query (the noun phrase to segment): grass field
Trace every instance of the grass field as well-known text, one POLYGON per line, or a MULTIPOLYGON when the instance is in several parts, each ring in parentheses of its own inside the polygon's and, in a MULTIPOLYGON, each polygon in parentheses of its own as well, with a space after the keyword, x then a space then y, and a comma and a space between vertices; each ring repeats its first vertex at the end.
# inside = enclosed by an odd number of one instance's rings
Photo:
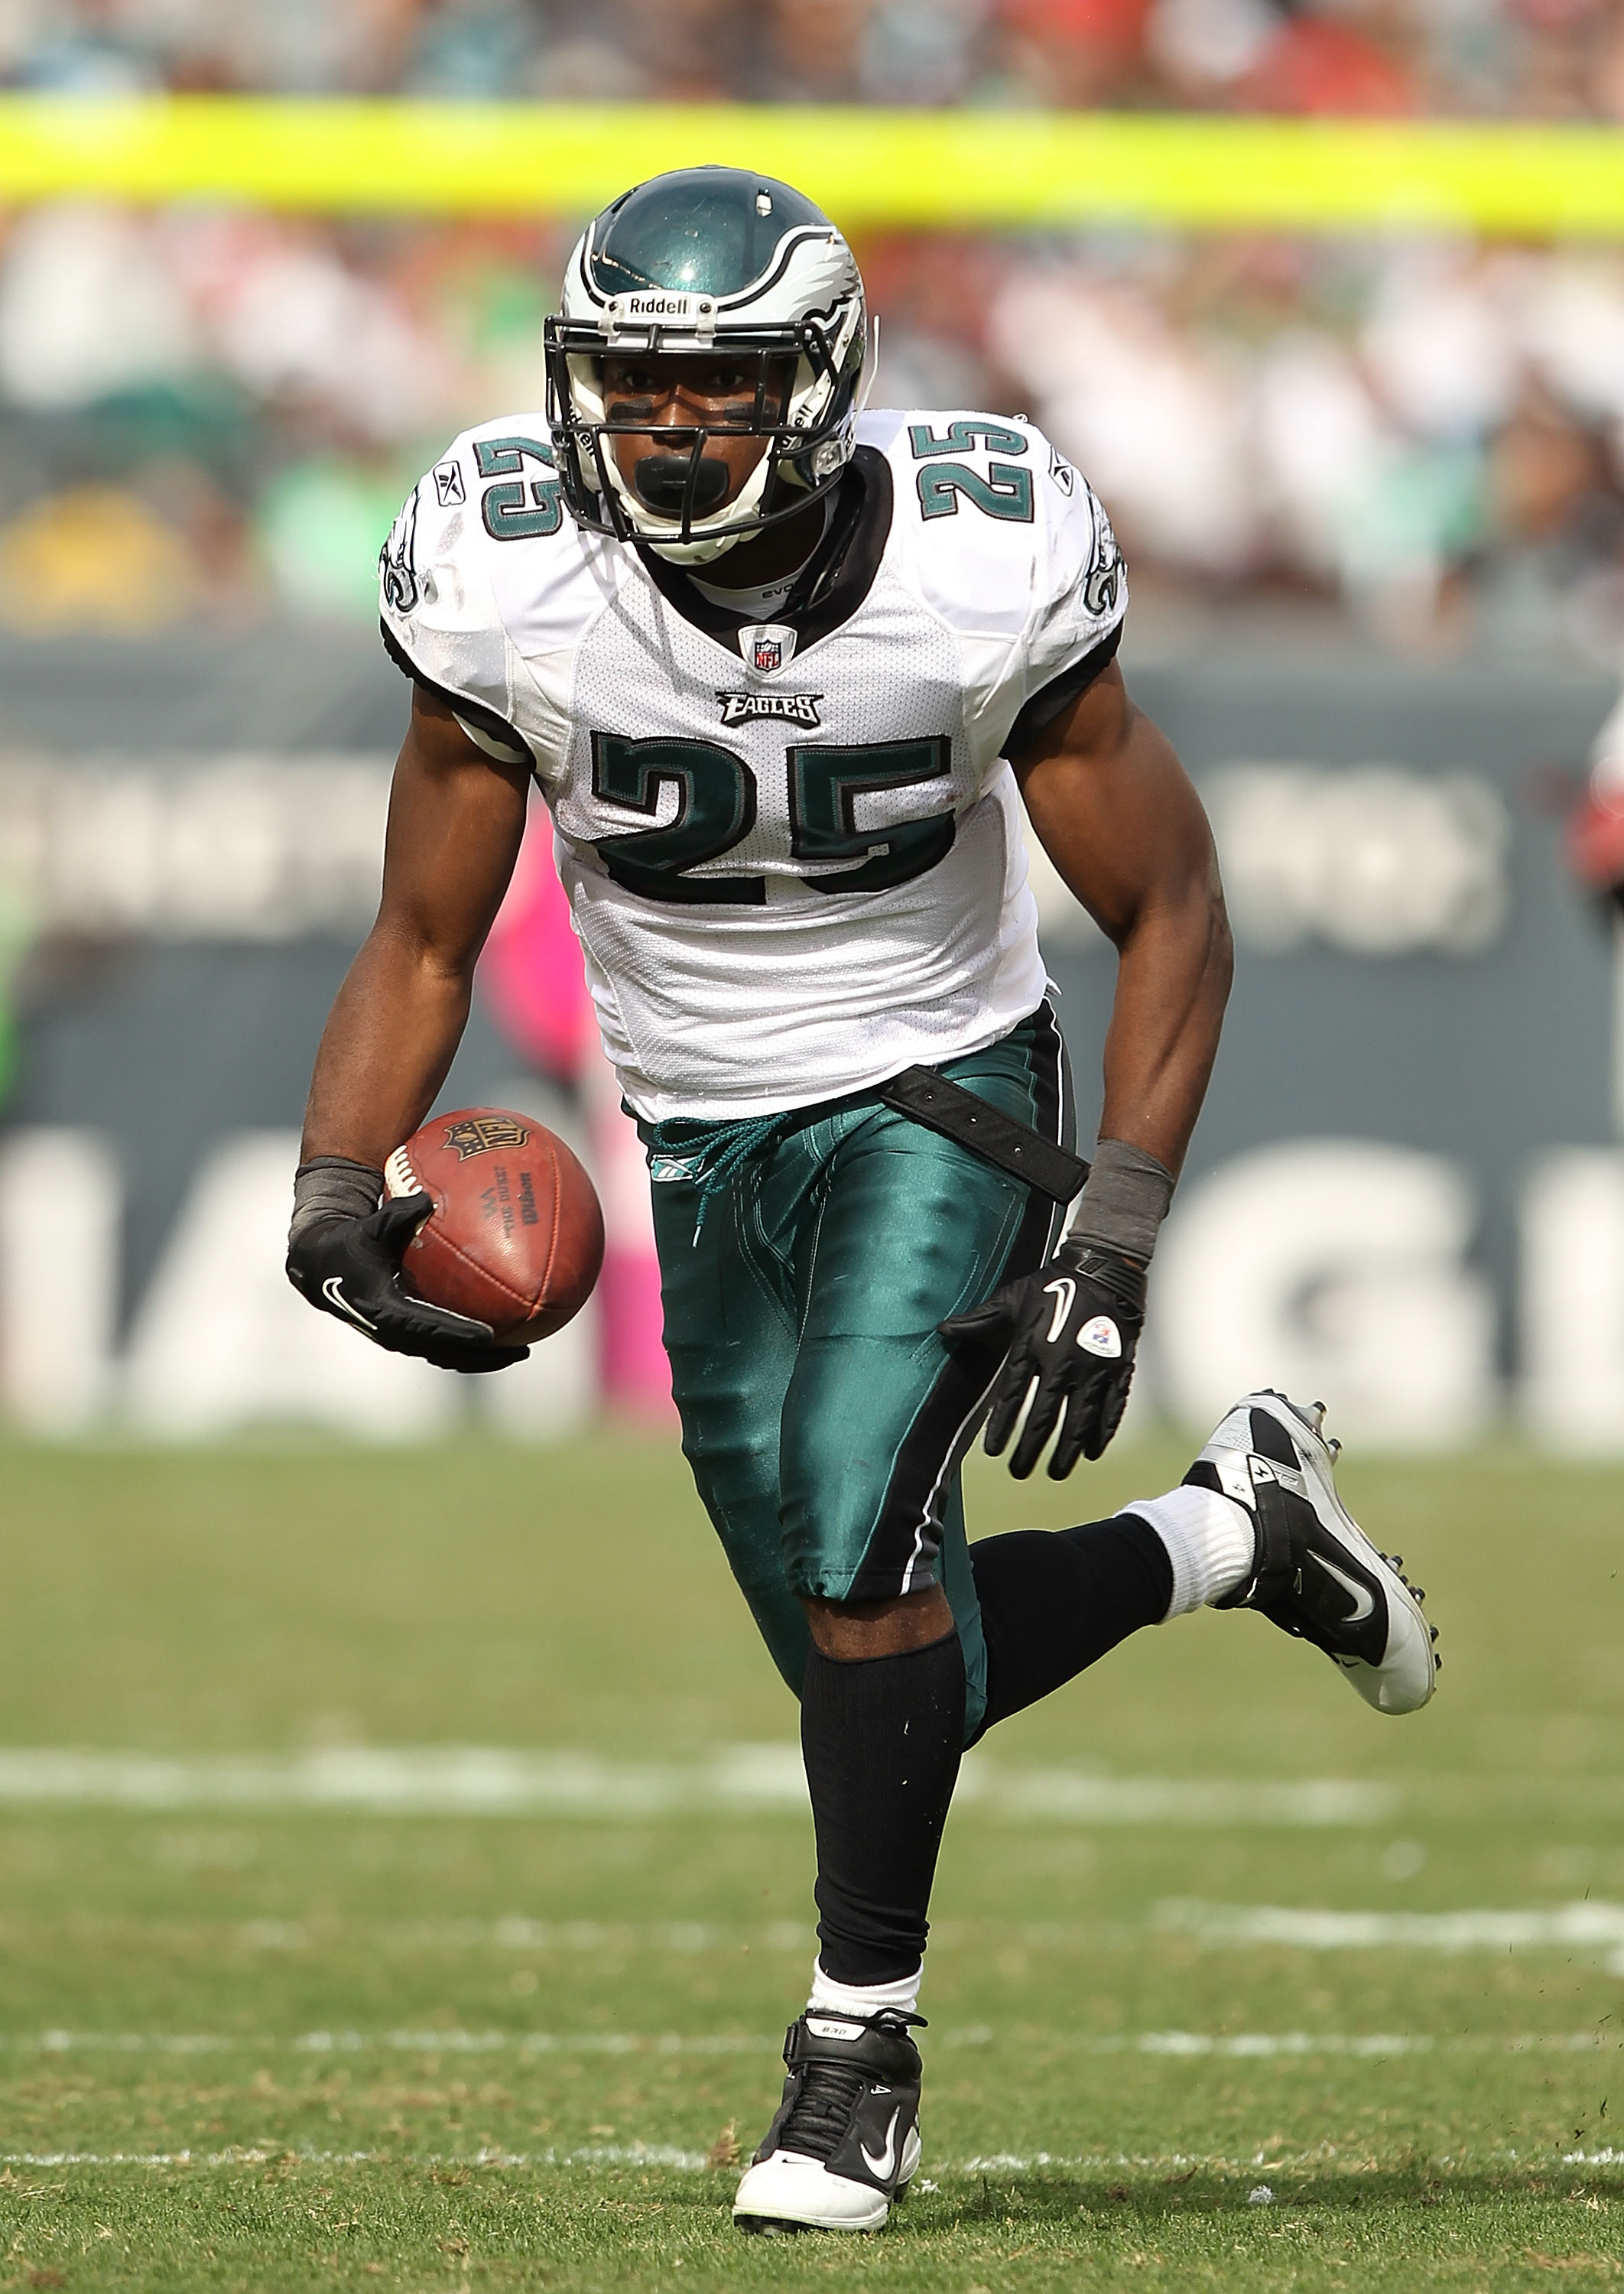
MULTIPOLYGON (((758 1648, 670 1446, 626 1436, 547 1453, 468 1446, 383 1454, 276 1445, 197 1453, 6 1450, 0 1725, 0 2286, 207 2289, 902 2288, 1587 2289, 1624 2274, 1624 1687, 1623 1475, 1491 1452, 1470 1461, 1345 1467, 1353 1507, 1426 1585, 1447 1660, 1441 1696, 1416 1720, 1378 1720, 1319 1657, 1253 1617, 1206 1615, 1140 1639, 985 1747, 947 1834, 926 1989, 925 2177, 879 2240, 740 2241, 727 2222, 730 2144, 752 2145, 777 2095, 776 2048, 810 1965, 809 1826, 793 1794, 793 1710, 758 1648), (586 1757, 432 1767, 390 1755, 437 1745, 586 1757), (126 1756, 109 1765, 37 1757, 73 1749, 126 1756)), ((1177 1477, 1182 1457, 1141 1449, 1084 1469, 1068 1492, 973 1469, 977 1531, 1100 1513, 1177 1477)))

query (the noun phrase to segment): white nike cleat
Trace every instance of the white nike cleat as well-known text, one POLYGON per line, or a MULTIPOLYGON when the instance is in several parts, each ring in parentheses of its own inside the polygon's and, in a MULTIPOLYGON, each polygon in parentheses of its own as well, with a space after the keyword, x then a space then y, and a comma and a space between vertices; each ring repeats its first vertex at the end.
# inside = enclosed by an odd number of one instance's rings
POLYGON ((1255 1607, 1283 1630, 1325 1650, 1368 1704, 1385 1714, 1409 1713, 1430 1701, 1441 1665, 1417 1590, 1402 1575, 1401 1558, 1379 1553, 1341 1503, 1333 1479, 1338 1444, 1321 1433, 1324 1404, 1302 1405, 1266 1389, 1243 1396, 1223 1420, 1183 1480, 1225 1493, 1249 1511, 1255 1525, 1255 1561, 1249 1581, 1212 1606, 1255 1607))
POLYGON ((922 2147, 916 2125, 922 2062, 906 2027, 923 2019, 887 2011, 863 2021, 808 2012, 789 2028, 784 2049, 788 2075, 780 2108, 735 2193, 733 2219, 747 2233, 788 2233, 808 2228, 864 2232, 878 2231, 919 2168, 922 2147))

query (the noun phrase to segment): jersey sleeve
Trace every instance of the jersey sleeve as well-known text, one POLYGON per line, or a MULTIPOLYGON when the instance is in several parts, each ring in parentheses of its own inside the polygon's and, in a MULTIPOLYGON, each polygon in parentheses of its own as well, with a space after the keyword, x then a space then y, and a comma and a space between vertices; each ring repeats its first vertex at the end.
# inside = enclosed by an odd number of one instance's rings
POLYGON ((1017 763, 1034 746, 1045 727, 1099 676, 1115 656, 1121 639, 1128 602, 1126 568, 1108 514, 1086 481, 1050 446, 1047 472, 1039 478, 1048 514, 1036 543, 1032 611, 1011 667, 1012 713, 1003 752, 1017 763))
POLYGON ((384 647, 399 669, 445 702, 475 744, 501 761, 531 764, 532 752, 511 721, 508 639, 486 569, 470 435, 460 436, 408 496, 380 555, 380 620, 384 647))

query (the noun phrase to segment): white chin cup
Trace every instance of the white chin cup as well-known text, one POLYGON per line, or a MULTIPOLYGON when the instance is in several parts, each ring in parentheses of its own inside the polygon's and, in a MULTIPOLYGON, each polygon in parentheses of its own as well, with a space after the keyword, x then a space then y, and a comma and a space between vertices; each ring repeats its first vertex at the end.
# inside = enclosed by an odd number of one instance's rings
POLYGON ((680 540, 680 520, 664 517, 640 500, 621 473, 609 441, 604 459, 612 487, 619 497, 636 535, 671 564, 702 564, 721 555, 750 534, 739 533, 717 533, 710 529, 751 517, 759 508, 773 457, 769 448, 764 451, 736 497, 708 518, 692 521, 687 540, 680 540))

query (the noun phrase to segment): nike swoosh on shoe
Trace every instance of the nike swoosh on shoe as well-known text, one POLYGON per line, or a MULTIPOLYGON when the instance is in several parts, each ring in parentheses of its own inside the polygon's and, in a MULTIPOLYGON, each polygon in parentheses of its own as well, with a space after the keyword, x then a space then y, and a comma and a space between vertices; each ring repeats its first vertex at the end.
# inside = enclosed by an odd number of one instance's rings
POLYGON ((900 2114, 899 2106, 892 2114, 883 2148, 877 2155, 870 2152, 865 2144, 860 2145, 862 2156, 871 2173, 880 2181, 889 2181, 894 2171, 896 2161, 896 2134, 900 2114))

